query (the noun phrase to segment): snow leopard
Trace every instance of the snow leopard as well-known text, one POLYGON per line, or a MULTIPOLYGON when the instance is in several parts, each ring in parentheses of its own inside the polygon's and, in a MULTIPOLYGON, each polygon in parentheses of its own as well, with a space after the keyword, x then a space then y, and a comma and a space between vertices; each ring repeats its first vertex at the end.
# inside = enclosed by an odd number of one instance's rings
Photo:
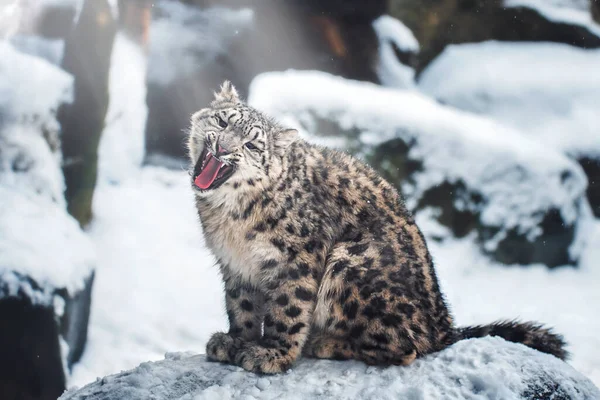
POLYGON ((491 335, 520 343, 562 359, 567 357, 563 337, 538 323, 509 320, 486 325, 460 328, 455 326, 439 284, 426 240, 397 190, 370 167, 346 153, 312 144, 300 138, 297 130, 285 126, 245 103, 231 83, 225 81, 209 106, 192 114, 188 138, 191 184, 206 245, 214 254, 223 279, 229 330, 213 334, 206 346, 207 359, 236 365, 259 374, 284 373, 301 356, 340 360, 356 359, 371 365, 408 365, 417 358, 443 349, 462 339, 491 335))

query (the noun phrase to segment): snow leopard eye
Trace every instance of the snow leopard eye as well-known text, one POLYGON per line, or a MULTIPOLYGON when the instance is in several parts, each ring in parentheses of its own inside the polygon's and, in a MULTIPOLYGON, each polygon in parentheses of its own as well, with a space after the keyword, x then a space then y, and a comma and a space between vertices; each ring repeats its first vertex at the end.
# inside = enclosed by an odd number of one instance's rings
POLYGON ((255 150, 259 149, 253 144, 254 143, 248 142, 244 145, 247 149, 251 150, 255 150))
POLYGON ((225 127, 226 129, 228 125, 227 122, 223 120, 220 116, 216 115, 217 122, 220 127, 224 129, 225 127))

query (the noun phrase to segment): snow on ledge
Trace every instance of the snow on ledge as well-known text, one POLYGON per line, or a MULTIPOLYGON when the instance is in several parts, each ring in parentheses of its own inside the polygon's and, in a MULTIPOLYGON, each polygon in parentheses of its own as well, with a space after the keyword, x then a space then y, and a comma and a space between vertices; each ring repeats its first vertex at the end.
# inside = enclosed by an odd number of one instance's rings
POLYGON ((516 129, 540 143, 546 144, 572 156, 600 155, 600 135, 597 130, 600 120, 598 105, 600 98, 600 50, 585 50, 562 44, 552 43, 512 43, 489 41, 482 43, 451 45, 423 71, 418 84, 422 91, 446 104, 468 111, 487 116, 516 129))
POLYGON ((339 361, 302 359, 286 374, 260 376, 229 365, 207 362, 204 356, 187 353, 167 354, 164 361, 144 363, 132 370, 102 378, 78 390, 74 388, 66 392, 58 400, 145 399, 194 399, 282 398, 302 400, 316 398, 357 399, 463 399, 467 398, 488 399, 535 399, 554 394, 556 398, 583 399, 600 398, 600 392, 591 381, 557 358, 498 338, 482 338, 462 341, 443 351, 418 360, 408 367, 372 367, 356 361, 339 361))
POLYGON ((412 31, 404 24, 399 20, 388 15, 382 15, 373 22, 373 26, 379 38, 389 40, 397 46, 399 50, 409 52, 418 52, 420 48, 419 44, 412 31))
POLYGON ((84 288, 85 280, 91 275, 95 262, 95 254, 91 243, 88 238, 80 229, 76 221, 59 205, 40 196, 33 196, 0 186, 0 272, 0 297, 26 295, 35 304, 51 304, 54 289, 65 288, 70 295, 74 295, 84 288), (28 278, 32 279, 34 283, 30 282, 28 278))

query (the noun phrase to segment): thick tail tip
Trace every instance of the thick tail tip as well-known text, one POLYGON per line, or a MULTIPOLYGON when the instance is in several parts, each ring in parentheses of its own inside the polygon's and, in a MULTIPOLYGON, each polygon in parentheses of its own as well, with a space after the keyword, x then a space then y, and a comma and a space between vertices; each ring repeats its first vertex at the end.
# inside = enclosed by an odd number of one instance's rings
POLYGON ((499 321, 491 324, 458 328, 456 332, 457 336, 456 340, 489 336, 496 336, 504 338, 505 340, 517 343, 521 343, 529 347, 548 354, 551 354, 562 360, 568 360, 569 354, 565 349, 566 343, 562 335, 556 333, 550 328, 544 327, 543 325, 533 322, 503 321, 499 321))

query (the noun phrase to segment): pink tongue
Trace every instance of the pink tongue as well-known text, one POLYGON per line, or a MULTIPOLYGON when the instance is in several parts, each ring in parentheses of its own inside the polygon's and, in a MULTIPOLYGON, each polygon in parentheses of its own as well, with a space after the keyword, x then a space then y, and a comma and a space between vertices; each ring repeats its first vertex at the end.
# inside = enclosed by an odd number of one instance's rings
POLYGON ((207 155, 208 160, 205 165, 205 166, 201 172, 196 178, 194 183, 201 189, 205 190, 213 183, 216 178, 220 168, 221 168, 222 164, 209 153, 207 155))

